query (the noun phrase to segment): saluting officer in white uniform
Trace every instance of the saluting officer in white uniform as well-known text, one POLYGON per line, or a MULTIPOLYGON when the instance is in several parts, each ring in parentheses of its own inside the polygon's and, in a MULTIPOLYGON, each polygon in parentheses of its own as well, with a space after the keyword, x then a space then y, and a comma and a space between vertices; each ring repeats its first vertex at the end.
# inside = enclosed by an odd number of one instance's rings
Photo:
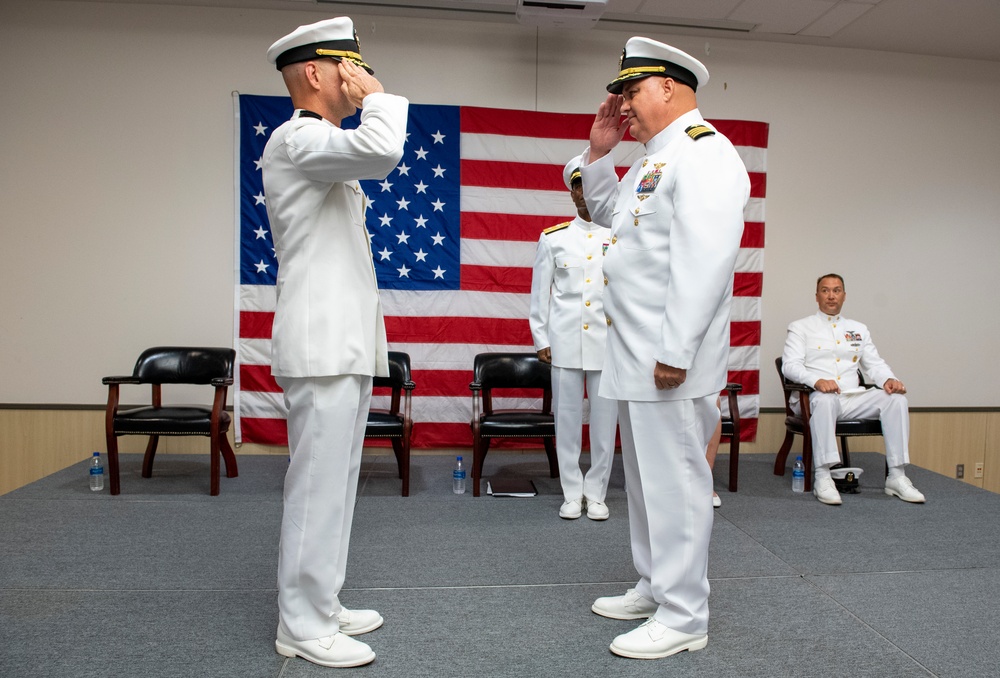
POLYGON ((591 220, 584 197, 579 156, 566 163, 562 176, 577 209, 576 218, 544 230, 539 239, 533 269, 529 323, 535 348, 541 361, 551 363, 557 456, 564 499, 558 515, 566 520, 580 518, 585 503, 588 519, 605 520, 610 516, 605 500, 613 462, 618 403, 598 395, 607 333, 602 301, 603 287, 602 262, 610 240, 610 229, 591 220), (584 392, 585 385, 590 408, 590 436, 591 465, 585 477, 580 468, 582 437, 584 392))
MULTIPOLYGON (((906 476, 903 468, 909 461, 908 447, 909 423, 906 389, 879 354, 865 325, 839 315, 847 295, 843 278, 833 272, 817 279, 816 298, 819 308, 816 314, 789 324, 783 355, 782 373, 788 380, 811 386, 816 390, 809 394, 811 439, 813 450, 814 494, 821 503, 838 506, 843 502, 831 476, 831 467, 841 461, 836 441, 836 420, 878 417, 881 422, 889 471, 884 488, 885 493, 911 503, 923 503, 925 498, 906 476), (860 386, 858 367, 881 389, 865 389, 860 386)), ((794 393, 789 405, 799 414, 800 409, 798 393, 794 393)))
POLYGON ((279 655, 300 656, 323 666, 358 666, 375 660, 371 647, 350 637, 381 627, 383 619, 376 611, 343 609, 338 597, 343 584, 373 375, 388 376, 387 342, 370 246, 364 220, 365 198, 357 180, 386 177, 402 157, 408 100, 387 94, 362 59, 352 20, 344 16, 300 27, 271 45, 266 58, 280 70, 296 111, 291 119, 273 131, 262 156, 263 185, 279 268, 272 345, 272 372, 283 391, 288 411, 288 435, 291 458, 285 481, 278 572, 279 622, 275 647, 279 655), (341 130, 341 120, 353 114, 362 107, 361 124, 355 131, 341 130))
POLYGON ((749 176, 733 144, 709 125, 698 111, 695 90, 708 82, 708 71, 699 61, 672 46, 635 36, 625 45, 618 77, 607 87, 611 94, 599 108, 581 171, 591 215, 599 223, 611 223, 612 237, 604 264, 605 284, 604 304, 609 332, 600 395, 619 400, 619 422, 626 479, 633 558, 640 580, 625 595, 597 599, 592 608, 595 613, 618 619, 651 618, 637 628, 614 639, 610 650, 625 657, 653 659, 708 645, 708 552, 713 520, 711 472, 704 454, 720 418, 717 398, 726 385, 732 286, 750 188, 749 176), (646 157, 634 164, 619 183, 610 153, 627 129, 645 146, 646 157))

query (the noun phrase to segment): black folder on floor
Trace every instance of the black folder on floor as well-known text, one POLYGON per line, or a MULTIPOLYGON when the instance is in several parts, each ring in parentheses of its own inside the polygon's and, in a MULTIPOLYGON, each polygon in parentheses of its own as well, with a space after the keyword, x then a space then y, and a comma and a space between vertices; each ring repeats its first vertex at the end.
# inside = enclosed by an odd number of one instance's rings
POLYGON ((537 495, 537 490, 530 479, 511 477, 496 477, 490 479, 487 483, 487 494, 497 497, 532 497, 537 495))

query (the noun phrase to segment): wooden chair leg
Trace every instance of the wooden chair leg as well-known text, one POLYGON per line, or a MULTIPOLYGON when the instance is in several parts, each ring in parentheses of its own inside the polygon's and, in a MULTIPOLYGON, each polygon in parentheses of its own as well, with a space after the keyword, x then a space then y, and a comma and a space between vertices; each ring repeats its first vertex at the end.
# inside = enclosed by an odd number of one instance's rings
POLYGON ((108 463, 108 469, 110 485, 110 495, 120 495, 119 463, 117 437, 114 433, 109 431, 106 436, 108 463))
POLYGON ((210 496, 218 496, 220 491, 220 470, 221 444, 217 437, 210 436, 211 445, 210 456, 210 496))
POLYGON ((784 476, 787 458, 793 444, 795 434, 790 431, 786 431, 786 435, 779 451, 776 457, 773 471, 773 475, 784 476))
POLYGON ((550 469, 550 478, 559 478, 558 458, 557 458, 554 438, 546 437, 543 441, 550 469))
POLYGON ((226 472, 228 478, 233 478, 238 477, 238 469, 236 457, 227 437, 224 432, 221 436, 221 449, 223 460, 225 464, 226 472))
POLYGON ((803 451, 804 477, 804 492, 808 493, 812 491, 813 469, 812 452, 811 433, 807 430, 803 438, 803 451))
POLYGON ((737 492, 738 478, 739 454, 740 441, 738 435, 734 435, 730 441, 730 454, 729 483, 728 490, 731 492, 737 492))
POLYGON ((472 481, 474 497, 479 497, 481 493, 480 489, 482 473, 485 457, 488 451, 489 439, 481 436, 474 439, 473 452, 472 481))
POLYGON ((393 450, 396 457, 399 476, 402 482, 401 496, 405 497, 409 496, 409 450, 402 439, 392 439, 393 450))
POLYGON ((141 475, 145 478, 150 478, 152 474, 152 468, 158 444, 159 436, 157 435, 150 435, 148 441, 144 456, 141 475))

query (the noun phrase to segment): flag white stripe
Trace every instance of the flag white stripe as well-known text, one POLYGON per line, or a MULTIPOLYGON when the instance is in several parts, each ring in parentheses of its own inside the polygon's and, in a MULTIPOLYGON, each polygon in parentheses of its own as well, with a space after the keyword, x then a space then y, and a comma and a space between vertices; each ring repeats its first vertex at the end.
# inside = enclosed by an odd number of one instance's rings
MULTIPOLYGON (((462 133, 461 138, 461 153, 462 159, 534 164, 564 165, 568 159, 582 153, 588 146, 587 140, 571 140, 472 133, 462 133)), ((758 147, 736 145, 736 149, 748 172, 762 173, 766 171, 767 149, 758 147)), ((615 149, 614 156, 616 165, 627 168, 644 155, 644 147, 637 142, 622 141, 615 149)))
POLYGON ((461 244, 461 260, 464 265, 472 265, 531 268, 533 264, 537 242, 490 240, 483 240, 468 238, 463 238, 461 244))
MULTIPOLYGON (((455 290, 438 292, 429 296, 425 292, 409 290, 380 290, 385 315, 401 317, 471 317, 513 319, 527 318, 530 305, 530 295, 524 294, 455 290)), ((760 297, 733 297, 731 319, 735 321, 760 320, 760 297)), ((267 364, 269 357, 269 341, 266 353, 258 347, 259 339, 241 339, 241 345, 247 353, 242 356, 245 364, 267 364)), ((258 295, 255 305, 259 311, 274 312, 274 295, 258 295), (265 308, 264 303, 271 304, 265 308)), ((245 288, 260 288, 266 286, 241 286, 245 288)))

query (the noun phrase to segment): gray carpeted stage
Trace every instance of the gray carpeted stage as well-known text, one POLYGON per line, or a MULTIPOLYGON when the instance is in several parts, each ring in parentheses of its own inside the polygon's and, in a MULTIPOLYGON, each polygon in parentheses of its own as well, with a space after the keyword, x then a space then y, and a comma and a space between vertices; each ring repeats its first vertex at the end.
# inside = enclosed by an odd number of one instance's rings
MULTIPOLYGON (((773 477, 771 455, 743 455, 738 494, 723 491, 729 457, 720 455, 715 474, 724 505, 716 512, 710 562, 712 593, 709 648, 653 662, 613 657, 607 645, 638 622, 608 620, 589 612, 594 597, 622 593, 633 581, 620 457, 615 459, 607 522, 560 520, 558 480, 548 479, 544 455, 490 452, 484 473, 531 476, 540 491, 538 497, 514 499, 451 494, 450 456, 414 457, 410 498, 401 498, 391 456, 365 456, 343 601, 347 606, 377 608, 387 620, 384 627, 363 637, 379 655, 375 663, 352 672, 378 677, 525 676, 793 676, 1000 676, 1000 496, 914 467, 909 475, 928 498, 926 506, 910 505, 882 494, 882 456, 854 454, 864 469, 861 493, 832 508, 790 491, 790 477, 773 477)), ((276 602, 275 579, 284 457, 241 456, 239 478, 223 479, 220 497, 208 496, 208 456, 160 456, 152 480, 139 477, 140 455, 125 455, 121 497, 88 491, 86 461, 0 498, 0 677, 111 676, 299 677, 336 672, 275 654, 276 602)))

